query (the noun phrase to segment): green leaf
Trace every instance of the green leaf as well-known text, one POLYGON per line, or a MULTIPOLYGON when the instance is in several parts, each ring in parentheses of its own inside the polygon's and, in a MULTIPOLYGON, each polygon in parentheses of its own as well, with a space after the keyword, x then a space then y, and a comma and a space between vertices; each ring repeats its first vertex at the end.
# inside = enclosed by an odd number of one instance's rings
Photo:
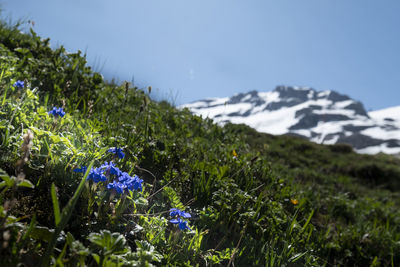
POLYGON ((26 90, 27 98, 35 100, 39 98, 38 97, 34 92, 34 91, 28 89, 26 90))
POLYGON ((3 206, 1 204, 0 207, 0 217, 2 218, 6 216, 6 213, 3 206))
MULTIPOLYGON (((10 187, 14 185, 15 181, 15 177, 10 177, 4 170, 0 169, 0 177, 4 182, 6 186, 10 187)), ((5 185, 1 185, 2 184, 4 183, 0 183, 0 188, 1 187, 5 185)))
POLYGON ((59 143, 61 141, 61 137, 57 135, 50 135, 50 137, 53 143, 54 142, 55 143, 59 143))
POLYGON ((54 211, 55 223, 56 227, 59 224, 60 220, 60 212, 59 203, 57 197, 55 186, 54 182, 53 184, 52 182, 51 190, 51 194, 53 206, 54 211))
POLYGON ((100 262, 100 256, 98 254, 94 253, 92 253, 92 256, 98 265, 100 262))
POLYGON ((19 182, 17 186, 19 187, 23 187, 32 188, 33 190, 34 186, 29 180, 24 179, 24 181, 23 179, 20 183, 19 182))
POLYGON ((69 231, 67 234, 66 240, 69 245, 71 245, 75 240, 73 236, 69 231))
POLYGON ((49 242, 51 239, 54 233, 54 229, 50 229, 46 227, 36 226, 29 232, 28 236, 34 239, 49 242))
POLYGON ((144 197, 140 197, 136 199, 132 198, 128 196, 127 198, 137 205, 148 205, 148 200, 145 198, 144 197))
POLYGON ((30 52, 30 50, 26 48, 17 47, 19 48, 15 48, 14 51, 24 54, 26 54, 30 52))
POLYGON ((0 188, 1 188, 8 185, 7 184, 5 181, 1 181, 3 182, 0 182, 0 188))
POLYGON ((128 250, 126 246, 126 241, 124 237, 119 233, 111 233, 111 232, 107 230, 103 230, 99 233, 91 233, 88 238, 91 242, 99 247, 104 251, 104 255, 119 254, 123 254, 127 252, 128 252, 128 250))

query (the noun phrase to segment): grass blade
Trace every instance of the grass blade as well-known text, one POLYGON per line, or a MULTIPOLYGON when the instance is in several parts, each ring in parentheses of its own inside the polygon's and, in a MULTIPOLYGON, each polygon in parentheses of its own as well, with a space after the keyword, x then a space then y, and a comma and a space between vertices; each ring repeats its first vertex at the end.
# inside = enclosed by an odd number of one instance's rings
POLYGON ((306 222, 302 228, 302 231, 300 232, 304 232, 304 231, 310 222, 312 217, 314 213, 314 210, 312 210, 306 222))
POLYGON ((49 266, 50 264, 50 257, 54 249, 56 242, 57 238, 61 232, 65 227, 68 221, 72 214, 74 208, 80 195, 83 191, 87 176, 88 176, 90 171, 92 168, 94 161, 92 161, 87 169, 87 170, 73 196, 69 201, 65 208, 63 210, 61 216, 60 221, 56 228, 51 240, 50 241, 48 245, 44 255, 41 262, 40 266, 45 267, 49 266))
POLYGON ((60 220, 60 212, 59 203, 57 197, 55 186, 54 182, 53 184, 52 182, 51 190, 51 194, 53 206, 54 211, 55 223, 56 227, 59 224, 60 220))

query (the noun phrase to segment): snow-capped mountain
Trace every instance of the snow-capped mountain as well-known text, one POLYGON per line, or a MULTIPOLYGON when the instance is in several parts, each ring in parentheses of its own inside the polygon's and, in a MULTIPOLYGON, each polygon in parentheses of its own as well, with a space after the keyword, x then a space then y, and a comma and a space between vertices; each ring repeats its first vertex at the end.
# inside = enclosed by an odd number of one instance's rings
POLYGON ((294 134, 305 137, 312 141, 325 144, 346 143, 352 145, 355 150, 361 153, 375 154, 381 152, 392 154, 400 153, 400 106, 371 112, 366 112, 361 102, 356 101, 346 96, 333 91, 319 91, 309 88, 278 86, 275 90, 267 92, 259 92, 255 91, 237 94, 229 98, 210 98, 181 106, 189 108, 195 114, 211 118, 218 123, 222 124, 228 122, 246 124, 261 132, 273 134, 294 134))

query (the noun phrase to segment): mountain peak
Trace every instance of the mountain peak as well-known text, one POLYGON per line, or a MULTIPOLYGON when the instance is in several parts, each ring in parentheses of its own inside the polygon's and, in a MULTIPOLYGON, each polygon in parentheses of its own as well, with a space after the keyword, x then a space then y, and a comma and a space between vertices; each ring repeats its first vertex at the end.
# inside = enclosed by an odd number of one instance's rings
POLYGON ((293 134, 305 137, 315 142, 327 144, 342 143, 350 144, 358 151, 362 153, 376 153, 380 152, 391 153, 400 153, 400 119, 380 119, 384 115, 379 114, 379 119, 369 116, 361 102, 352 99, 348 96, 332 90, 318 91, 309 87, 296 87, 279 85, 273 91, 261 92, 253 90, 246 93, 241 93, 225 98, 215 98, 197 101, 183 106, 189 108, 193 113, 211 118, 216 122, 223 124, 227 122, 247 124, 259 131, 274 134, 293 134))
POLYGON ((276 88, 272 91, 283 92, 291 92, 308 91, 315 91, 314 89, 309 87, 304 87, 292 86, 278 85, 280 86, 276 86, 276 88))
POLYGON ((309 88, 298 87, 282 86, 277 86, 274 90, 274 92, 278 92, 280 97, 283 98, 292 98, 307 99, 311 91, 311 94, 313 94, 316 92, 313 89, 309 88))

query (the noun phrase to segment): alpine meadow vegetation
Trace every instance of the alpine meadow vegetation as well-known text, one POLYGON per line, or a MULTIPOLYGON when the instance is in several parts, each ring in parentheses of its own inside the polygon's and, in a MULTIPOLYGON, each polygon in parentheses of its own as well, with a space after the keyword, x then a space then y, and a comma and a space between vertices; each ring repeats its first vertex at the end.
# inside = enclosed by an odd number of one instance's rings
POLYGON ((400 159, 387 155, 361 155, 352 151, 351 147, 341 144, 329 146, 315 144, 296 137, 262 134, 244 125, 217 126, 211 120, 193 115, 187 109, 179 110, 166 101, 152 101, 150 88, 138 88, 127 82, 119 84, 107 82, 87 65, 85 55, 80 52, 68 53, 63 46, 51 50, 50 40, 41 38, 31 29, 28 34, 22 33, 19 25, 0 22, 0 266, 400 266, 400 159))

